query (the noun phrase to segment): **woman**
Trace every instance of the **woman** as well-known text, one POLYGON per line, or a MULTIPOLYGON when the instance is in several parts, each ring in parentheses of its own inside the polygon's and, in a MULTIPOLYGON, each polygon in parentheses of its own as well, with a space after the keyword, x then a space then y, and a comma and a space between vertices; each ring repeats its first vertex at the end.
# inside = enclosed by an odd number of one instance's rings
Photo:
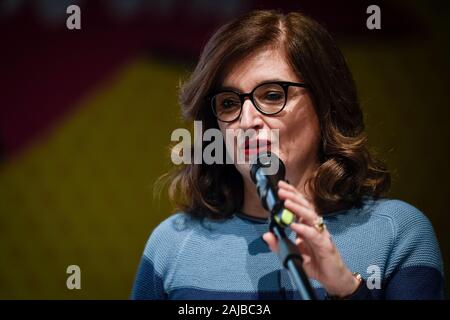
MULTIPOLYGON (((225 135, 227 130, 235 133, 233 142, 240 131, 251 130, 255 133, 251 140, 264 144, 284 162, 288 182, 280 181, 277 193, 297 219, 286 230, 289 238, 295 242, 303 256, 303 266, 319 298, 352 299, 443 299, 443 270, 440 252, 432 226, 421 212, 405 202, 380 198, 389 187, 389 174, 383 164, 369 153, 364 135, 363 118, 352 77, 341 53, 329 33, 315 21, 299 13, 283 14, 271 11, 254 11, 220 28, 208 42, 192 75, 181 89, 180 102, 185 119, 202 121, 203 129, 218 128, 225 135), (269 131, 279 129, 279 145, 272 144, 269 131)), ((170 189, 172 197, 178 199, 182 211, 163 221, 152 233, 145 249, 133 288, 132 299, 295 299, 299 297, 293 282, 273 251, 277 251, 277 239, 268 229, 268 214, 261 204, 249 173, 249 164, 203 164, 187 164, 175 171, 170 189)), ((229 155, 242 151, 247 155, 265 151, 248 144, 236 144, 226 140, 226 149, 229 155)))

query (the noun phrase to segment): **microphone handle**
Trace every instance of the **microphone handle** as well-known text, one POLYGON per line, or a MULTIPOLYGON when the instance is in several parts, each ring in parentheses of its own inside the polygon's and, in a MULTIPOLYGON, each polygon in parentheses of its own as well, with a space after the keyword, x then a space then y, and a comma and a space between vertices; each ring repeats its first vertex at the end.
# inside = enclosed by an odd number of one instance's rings
POLYGON ((295 221, 295 215, 289 210, 284 207, 284 202, 279 198, 277 193, 278 189, 277 185, 278 179, 273 176, 259 175, 259 172, 257 172, 259 178, 256 184, 257 192, 261 200, 261 203, 264 209, 268 210, 273 218, 280 226, 284 228, 288 226, 295 221))

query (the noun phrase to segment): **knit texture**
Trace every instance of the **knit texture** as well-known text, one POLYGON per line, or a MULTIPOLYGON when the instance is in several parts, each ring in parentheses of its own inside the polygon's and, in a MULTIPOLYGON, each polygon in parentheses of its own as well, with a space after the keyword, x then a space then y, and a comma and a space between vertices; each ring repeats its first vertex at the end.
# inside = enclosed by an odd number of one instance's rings
MULTIPOLYGON (((268 230, 269 222, 264 219, 252 219, 240 213, 226 220, 195 219, 184 213, 178 213, 171 216, 154 229, 146 245, 137 273, 131 297, 135 299, 300 299, 288 272, 282 266, 276 254, 271 253, 261 236, 268 230)), ((325 223, 345 263, 351 271, 359 272, 370 286, 363 295, 364 299, 444 299, 444 281, 442 260, 436 237, 429 220, 416 208, 402 201, 401 200, 366 200, 362 207, 334 213, 324 216, 325 223)), ((319 298, 325 298, 325 291, 319 282, 311 280, 319 298)), ((291 241, 295 239, 295 233, 287 227, 286 232, 291 241)))

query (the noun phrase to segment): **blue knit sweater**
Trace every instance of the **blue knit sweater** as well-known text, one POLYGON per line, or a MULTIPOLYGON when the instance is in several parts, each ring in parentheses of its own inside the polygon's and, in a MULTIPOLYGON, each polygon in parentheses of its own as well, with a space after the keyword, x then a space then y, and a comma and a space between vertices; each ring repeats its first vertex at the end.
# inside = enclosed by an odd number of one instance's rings
MULTIPOLYGON (((262 237, 269 227, 268 220, 250 217, 238 212, 231 218, 220 221, 194 219, 184 213, 177 213, 162 222, 152 233, 145 248, 137 273, 131 297, 133 299, 296 299, 300 297, 287 271, 282 267, 277 255, 269 250, 262 237)), ((436 237, 429 221, 419 210, 404 202, 396 200, 367 200, 362 207, 338 212, 324 216, 324 220, 345 263, 351 271, 359 272, 366 281, 362 290, 354 299, 444 299, 443 265, 436 237)), ((324 298, 326 293, 319 282, 311 281, 319 298, 324 298)), ((295 233, 287 228, 288 237, 295 240, 295 233)))

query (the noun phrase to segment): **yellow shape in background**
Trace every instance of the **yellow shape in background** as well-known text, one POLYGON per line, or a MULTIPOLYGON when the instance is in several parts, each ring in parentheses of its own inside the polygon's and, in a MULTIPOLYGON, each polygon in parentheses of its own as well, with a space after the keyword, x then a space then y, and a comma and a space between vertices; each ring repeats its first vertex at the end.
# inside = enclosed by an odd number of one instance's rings
POLYGON ((128 298, 135 272, 147 238, 153 227, 170 213, 166 197, 162 197, 161 202, 153 200, 152 185, 156 178, 170 167, 170 156, 167 148, 172 130, 180 126, 177 102, 177 88, 182 71, 180 66, 140 58, 129 63, 106 82, 93 89, 59 124, 23 153, 0 167, 0 299, 17 299, 128 298), (81 267, 81 290, 67 290, 66 285, 66 267, 72 263, 81 267))

